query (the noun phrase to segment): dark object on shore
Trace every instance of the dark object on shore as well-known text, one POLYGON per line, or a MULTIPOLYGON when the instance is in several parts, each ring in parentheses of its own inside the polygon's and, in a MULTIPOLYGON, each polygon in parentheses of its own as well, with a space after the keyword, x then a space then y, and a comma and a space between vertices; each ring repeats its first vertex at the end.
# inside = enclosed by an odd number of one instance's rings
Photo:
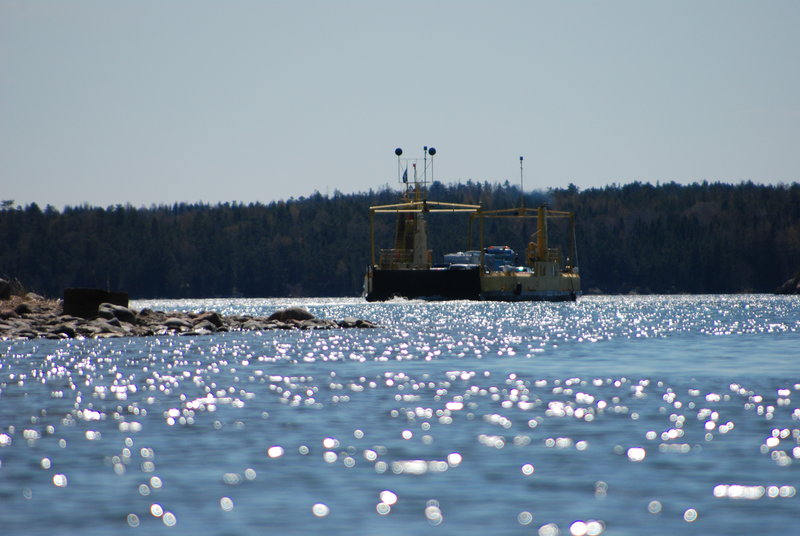
POLYGON ((781 294, 785 295, 794 294, 800 294, 800 272, 794 273, 794 275, 775 290, 775 294, 781 294))
POLYGON ((11 297, 11 286, 10 282, 9 282, 4 279, 0 279, 0 300, 9 300, 11 297))
POLYGON ((64 314, 74 316, 85 318, 90 318, 99 314, 99 305, 106 303, 124 307, 128 307, 129 297, 126 292, 110 292, 94 288, 68 288, 64 290, 63 307, 64 314))
POLYGON ((126 337, 164 335, 202 335, 233 331, 265 331, 275 329, 304 329, 364 328, 377 327, 374 323, 362 319, 348 318, 338 321, 317 318, 305 309, 294 307, 277 311, 268 317, 246 316, 223 316, 213 311, 205 311, 197 313, 155 311, 148 309, 137 311, 124 305, 109 303, 98 304, 94 316, 84 317, 67 313, 58 301, 45 299, 32 294, 25 297, 13 297, 9 308, 0 310, 0 339, 5 340, 46 338, 50 339, 126 337))

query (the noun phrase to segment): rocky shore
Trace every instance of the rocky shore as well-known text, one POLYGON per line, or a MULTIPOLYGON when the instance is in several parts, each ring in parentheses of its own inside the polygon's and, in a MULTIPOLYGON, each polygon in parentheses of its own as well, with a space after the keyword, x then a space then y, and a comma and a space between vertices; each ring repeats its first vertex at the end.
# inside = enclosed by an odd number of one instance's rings
POLYGON ((219 332, 284 329, 372 328, 377 326, 370 321, 354 318, 347 318, 337 321, 317 318, 305 309, 295 307, 277 311, 267 317, 231 315, 225 317, 211 310, 197 313, 156 311, 149 309, 136 310, 120 305, 104 303, 98 307, 97 314, 87 318, 64 314, 62 300, 49 300, 33 294, 14 296, 0 302, 0 340, 14 340, 44 338, 51 339, 128 337, 162 335, 204 335, 219 332))

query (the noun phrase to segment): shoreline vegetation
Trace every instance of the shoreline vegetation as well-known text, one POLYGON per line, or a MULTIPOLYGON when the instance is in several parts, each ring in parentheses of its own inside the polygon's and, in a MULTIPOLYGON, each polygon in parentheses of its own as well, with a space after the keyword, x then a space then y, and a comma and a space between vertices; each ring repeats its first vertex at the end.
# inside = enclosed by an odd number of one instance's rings
POLYGON ((338 321, 318 318, 303 308, 292 307, 277 311, 267 317, 244 315, 221 315, 214 311, 190 312, 168 311, 155 311, 147 308, 138 310, 123 306, 109 303, 100 304, 96 314, 86 318, 64 314, 62 300, 47 299, 34 293, 28 293, 23 295, 13 295, 0 302, 0 340, 116 338, 167 335, 195 336, 226 332, 245 331, 266 331, 278 329, 300 329, 373 328, 378 326, 370 321, 349 317, 338 321))
MULTIPOLYGON (((370 258, 369 206, 396 203, 398 192, 387 185, 380 190, 351 194, 315 195, 267 203, 176 204, 137 208, 132 206, 41 208, 34 203, 24 207, 5 200, 0 205, 0 275, 22 277, 27 288, 43 296, 57 297, 63 288, 78 287, 127 290, 134 299, 168 298, 357 296, 361 292, 365 270, 370 258)), ((552 209, 575 212, 578 262, 585 294, 706 294, 771 293, 800 268, 800 183, 773 185, 742 183, 647 184, 639 182, 582 190, 574 186, 522 193, 516 185, 469 181, 457 184, 431 183, 429 199, 481 205, 485 211, 516 207, 523 196, 525 207, 546 204, 552 209)), ((469 218, 451 214, 429 215, 429 243, 436 263, 444 253, 478 248, 478 230, 468 241, 469 218)), ((518 252, 524 251, 533 228, 529 222, 495 219, 483 228, 484 245, 507 245, 518 252)), ((390 247, 396 219, 379 217, 374 219, 376 248, 390 247)), ((555 243, 561 243, 563 232, 556 224, 549 230, 555 243)))

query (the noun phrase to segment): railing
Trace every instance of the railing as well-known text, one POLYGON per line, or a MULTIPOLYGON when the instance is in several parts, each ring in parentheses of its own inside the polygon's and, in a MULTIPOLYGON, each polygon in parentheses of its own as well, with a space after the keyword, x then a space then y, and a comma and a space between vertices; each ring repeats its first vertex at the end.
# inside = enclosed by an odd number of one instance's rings
POLYGON ((529 262, 534 262, 538 261, 545 262, 556 262, 560 264, 563 264, 562 254, 560 248, 548 248, 546 251, 545 257, 541 259, 536 259, 536 250, 529 247, 527 251, 529 262))

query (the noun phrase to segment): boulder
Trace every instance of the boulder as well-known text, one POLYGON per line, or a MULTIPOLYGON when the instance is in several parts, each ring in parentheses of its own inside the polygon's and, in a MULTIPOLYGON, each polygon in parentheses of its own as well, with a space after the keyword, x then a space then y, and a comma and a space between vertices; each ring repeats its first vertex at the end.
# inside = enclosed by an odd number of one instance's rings
POLYGON ((14 338, 23 339, 35 339, 39 337, 39 333, 30 329, 22 329, 17 331, 13 334, 14 338))
POLYGON ((136 313, 127 307, 110 303, 101 303, 98 308, 98 316, 105 318, 116 318, 121 321, 131 323, 131 324, 136 323, 137 317, 136 313), (108 316, 110 313, 111 317, 108 316))
POLYGON ((102 318, 98 318, 81 327, 95 332, 94 336, 104 335, 108 334, 121 335, 125 332, 119 327, 119 320, 115 318, 110 321, 102 318))
POLYGON ((339 327, 344 328, 354 328, 358 326, 359 319, 354 317, 346 317, 338 323, 339 327))
POLYGON ((161 323, 168 328, 173 330, 190 329, 192 328, 192 324, 186 320, 176 317, 169 317, 161 323))
POLYGON ((101 318, 108 320, 115 318, 114 313, 109 308, 105 308, 101 306, 98 309, 96 317, 101 318))
POLYGON ((246 321, 242 324, 241 328, 244 330, 257 331, 262 331, 270 328, 265 322, 260 321, 254 318, 246 321))
POLYGON ((190 331, 185 331, 180 333, 180 335, 185 336, 194 336, 209 335, 214 333, 216 331, 203 328, 205 327, 196 326, 190 331))
POLYGON ((283 322, 290 320, 295 320, 302 321, 314 319, 314 315, 305 309, 298 307, 289 307, 289 308, 277 311, 268 317, 268 320, 277 320, 283 322))
POLYGON ((141 324, 150 325, 157 324, 168 318, 167 314, 161 311, 154 311, 148 308, 144 308, 138 312, 137 317, 137 322, 141 324))
POLYGON ((335 327, 339 327, 337 323, 333 321, 318 318, 306 319, 308 320, 301 321, 299 325, 300 329, 329 329, 335 327))
POLYGON ((12 309, 7 309, 9 310, 4 310, 0 311, 0 319, 7 320, 5 319, 13 318, 17 318, 20 316, 19 315, 16 311, 12 309))
POLYGON ((338 326, 342 328, 374 328, 378 326, 374 323, 366 320, 360 319, 353 317, 347 317, 342 320, 338 322, 338 326))
POLYGON ((215 325, 214 323, 209 320, 202 320, 202 321, 194 323, 193 330, 198 333, 202 331, 207 332, 216 332, 219 326, 215 325))
POLYGON ((209 311, 200 313, 193 321, 196 326, 202 322, 206 321, 211 323, 217 328, 222 327, 223 323, 222 319, 218 313, 213 311, 209 311))
POLYGON ((18 315, 23 315, 30 314, 34 311, 28 303, 21 303, 15 307, 14 312, 18 315))
POLYGON ((50 333, 57 334, 62 334, 69 338, 73 338, 76 336, 76 332, 75 327, 68 324, 61 324, 53 328, 50 333))

